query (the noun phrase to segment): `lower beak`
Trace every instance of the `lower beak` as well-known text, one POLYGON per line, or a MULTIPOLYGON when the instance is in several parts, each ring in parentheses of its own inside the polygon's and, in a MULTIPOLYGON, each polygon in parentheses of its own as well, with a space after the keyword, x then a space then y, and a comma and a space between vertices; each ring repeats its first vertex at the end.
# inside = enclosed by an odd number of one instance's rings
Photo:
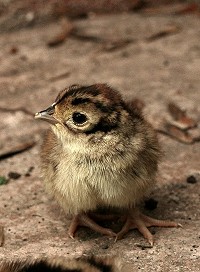
POLYGON ((54 112, 54 108, 52 106, 47 109, 40 112, 37 112, 35 115, 35 119, 40 119, 48 122, 52 124, 55 124, 60 122, 54 117, 52 115, 54 112))

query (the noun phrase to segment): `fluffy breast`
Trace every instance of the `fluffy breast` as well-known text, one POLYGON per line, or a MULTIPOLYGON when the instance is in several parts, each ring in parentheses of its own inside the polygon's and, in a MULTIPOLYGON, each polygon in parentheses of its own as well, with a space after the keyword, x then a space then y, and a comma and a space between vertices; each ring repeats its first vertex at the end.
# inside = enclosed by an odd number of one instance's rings
POLYGON ((104 157, 96 159, 83 156, 78 157, 77 154, 71 154, 71 157, 62 155, 56 169, 48 170, 49 175, 45 175, 46 185, 47 188, 59 202, 66 212, 74 214, 84 211, 93 210, 100 206, 124 207, 134 206, 141 198, 154 179, 148 176, 148 171, 140 161, 141 160, 135 160, 127 153, 123 161, 122 157, 113 159, 104 157))

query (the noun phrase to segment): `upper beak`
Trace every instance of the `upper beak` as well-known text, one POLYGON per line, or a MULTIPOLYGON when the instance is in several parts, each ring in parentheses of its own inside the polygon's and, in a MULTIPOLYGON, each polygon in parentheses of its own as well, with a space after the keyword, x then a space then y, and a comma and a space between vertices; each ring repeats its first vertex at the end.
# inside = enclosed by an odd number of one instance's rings
POLYGON ((54 111, 54 107, 53 105, 51 106, 45 110, 36 113, 35 116, 36 119, 41 119, 50 123, 53 124, 59 123, 59 121, 54 117, 53 116, 54 111))

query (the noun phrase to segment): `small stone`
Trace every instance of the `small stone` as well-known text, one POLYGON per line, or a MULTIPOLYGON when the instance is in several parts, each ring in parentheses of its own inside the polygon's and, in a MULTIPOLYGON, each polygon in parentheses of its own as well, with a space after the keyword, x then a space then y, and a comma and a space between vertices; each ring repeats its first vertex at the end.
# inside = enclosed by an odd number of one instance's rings
POLYGON ((21 176, 22 175, 16 172, 10 172, 9 171, 8 176, 10 179, 15 179, 15 180, 20 178, 21 176))
POLYGON ((153 210, 157 208, 158 201, 152 198, 151 198, 145 201, 145 209, 149 210, 153 210))
POLYGON ((194 248, 198 248, 200 246, 196 245, 191 246, 194 248))
POLYGON ((195 176, 194 175, 190 175, 192 176, 187 177, 187 183, 193 184, 197 183, 197 180, 195 176))
POLYGON ((28 22, 32 22, 34 20, 35 16, 34 12, 28 12, 26 15, 26 19, 28 22))

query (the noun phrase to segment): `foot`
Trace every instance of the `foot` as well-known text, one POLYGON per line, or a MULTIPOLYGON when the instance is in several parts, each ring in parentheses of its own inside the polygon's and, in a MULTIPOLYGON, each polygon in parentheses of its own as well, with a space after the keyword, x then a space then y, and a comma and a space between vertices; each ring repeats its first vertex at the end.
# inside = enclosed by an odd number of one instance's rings
POLYGON ((153 246, 153 236, 150 232, 147 227, 155 226, 162 227, 181 227, 181 224, 179 224, 175 222, 162 220, 158 220, 145 215, 136 210, 132 210, 128 215, 124 225, 121 230, 117 235, 116 240, 121 239, 129 230, 137 228, 140 233, 145 237, 150 245, 151 246, 153 246))
POLYGON ((116 233, 115 233, 110 229, 102 227, 99 225, 93 220, 85 213, 84 213, 76 215, 74 218, 73 218, 68 231, 68 235, 72 238, 74 238, 76 231, 79 225, 80 226, 88 227, 91 229, 95 231, 104 235, 107 235, 112 237, 116 237, 116 233))

